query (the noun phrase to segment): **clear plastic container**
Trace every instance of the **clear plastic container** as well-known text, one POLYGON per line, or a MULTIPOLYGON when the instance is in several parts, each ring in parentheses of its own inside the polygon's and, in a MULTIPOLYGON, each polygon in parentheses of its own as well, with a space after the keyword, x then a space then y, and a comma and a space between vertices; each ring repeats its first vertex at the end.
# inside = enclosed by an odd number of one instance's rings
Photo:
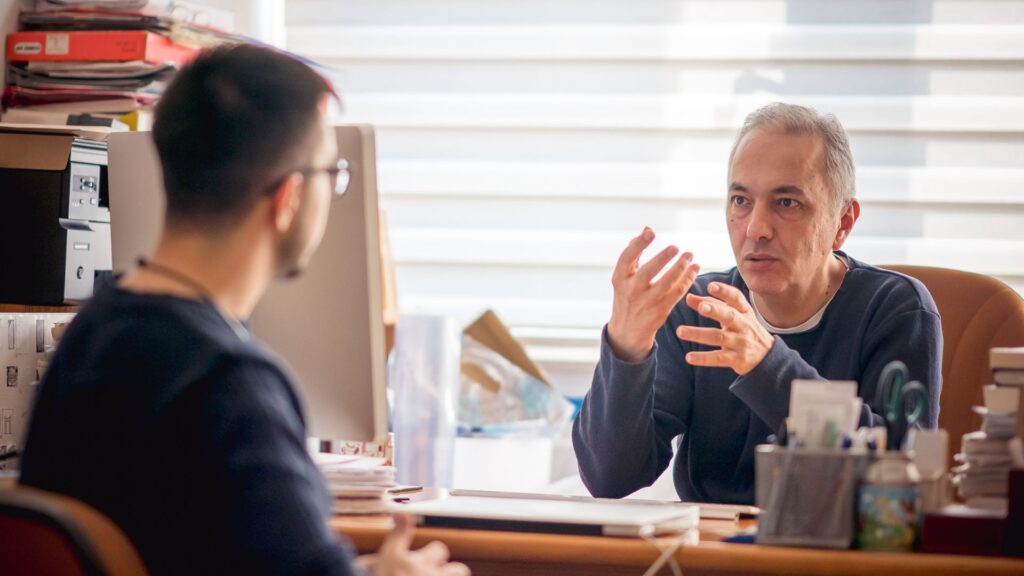
POLYGON ((451 488, 456 427, 457 397, 460 383, 461 331, 457 322, 451 317, 420 315, 401 315, 396 326, 396 342, 389 366, 389 386, 392 390, 393 403, 392 426, 394 433, 394 449, 396 481, 401 484, 446 488, 451 488))

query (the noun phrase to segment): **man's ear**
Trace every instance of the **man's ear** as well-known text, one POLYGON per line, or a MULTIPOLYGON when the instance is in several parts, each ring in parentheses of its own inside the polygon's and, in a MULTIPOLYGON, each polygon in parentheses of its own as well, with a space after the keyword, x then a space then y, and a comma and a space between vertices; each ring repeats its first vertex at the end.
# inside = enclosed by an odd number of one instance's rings
POLYGON ((304 178, 301 174, 293 173, 283 180, 270 196, 271 215, 274 228, 280 235, 288 232, 298 217, 302 199, 301 194, 304 182, 304 178))
POLYGON ((840 249, 851 233, 857 219, 859 218, 860 210, 859 202, 854 198, 844 209, 839 220, 839 226, 831 249, 836 250, 840 249))

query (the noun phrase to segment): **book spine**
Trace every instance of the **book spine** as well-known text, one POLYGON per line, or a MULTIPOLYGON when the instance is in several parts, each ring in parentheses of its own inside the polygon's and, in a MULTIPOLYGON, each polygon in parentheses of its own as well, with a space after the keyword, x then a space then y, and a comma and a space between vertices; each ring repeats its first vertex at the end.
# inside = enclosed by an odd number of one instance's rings
POLYGON ((994 382, 998 385, 1003 386, 1011 386, 1024 387, 1024 373, 1016 374, 1012 374, 1012 375, 999 372, 996 372, 993 377, 994 382))
POLYGON ((1016 415, 1016 436, 1024 442, 1024 393, 1018 393, 1018 405, 1016 415))

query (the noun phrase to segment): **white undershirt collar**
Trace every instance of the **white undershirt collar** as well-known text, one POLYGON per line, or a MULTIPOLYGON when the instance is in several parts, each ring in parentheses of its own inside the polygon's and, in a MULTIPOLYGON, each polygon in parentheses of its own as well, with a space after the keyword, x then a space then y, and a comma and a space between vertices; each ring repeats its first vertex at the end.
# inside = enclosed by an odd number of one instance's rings
MULTIPOLYGON (((818 326, 827 308, 838 292, 838 288, 823 306, 813 315, 804 322, 794 327, 788 328, 781 328, 771 325, 762 315, 757 308, 752 294, 749 300, 755 316, 761 325, 770 333, 782 335, 797 334, 809 331, 818 326)), ((836 258, 840 260, 849 270, 849 264, 841 255, 835 254, 836 258)))

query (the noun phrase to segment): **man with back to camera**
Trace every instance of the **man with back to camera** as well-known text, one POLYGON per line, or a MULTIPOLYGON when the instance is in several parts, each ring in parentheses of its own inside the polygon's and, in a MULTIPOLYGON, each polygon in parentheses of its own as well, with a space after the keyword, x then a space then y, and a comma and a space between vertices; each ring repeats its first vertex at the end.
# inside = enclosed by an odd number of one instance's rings
POLYGON ((447 562, 448 550, 439 542, 411 552, 412 527, 407 516, 396 517, 396 527, 376 555, 353 558, 350 550, 327 525, 332 501, 318 470, 305 449, 306 433, 300 400, 287 368, 250 335, 243 323, 273 281, 301 273, 324 236, 331 199, 341 194, 335 134, 327 122, 326 109, 333 92, 327 82, 298 60, 266 48, 242 45, 205 51, 179 73, 157 107, 153 134, 163 168, 167 203, 164 231, 151 258, 86 304, 69 327, 37 393, 22 463, 20 483, 76 497, 104 512, 130 536, 151 572, 173 574, 355 574, 362 568, 379 575, 468 575, 466 566, 447 562))
POLYGON ((573 441, 583 481, 594 496, 623 497, 656 481, 672 457, 672 440, 682 434, 673 474, 678 495, 683 501, 753 503, 754 449, 780 428, 788 414, 790 385, 793 379, 856 380, 864 403, 860 425, 884 425, 876 395, 880 373, 888 362, 901 359, 929 391, 924 423, 936 427, 941 383, 942 330, 935 304, 924 286, 913 278, 866 265, 840 251, 861 212, 854 194, 854 166, 846 135, 837 118, 798 106, 775 103, 748 115, 730 153, 726 218, 737 267, 725 272, 700 275, 689 251, 668 265, 680 250, 670 245, 639 267, 639 257, 655 236, 648 227, 624 249, 613 272, 614 309, 602 335, 601 354, 591 389, 574 424, 573 441))

